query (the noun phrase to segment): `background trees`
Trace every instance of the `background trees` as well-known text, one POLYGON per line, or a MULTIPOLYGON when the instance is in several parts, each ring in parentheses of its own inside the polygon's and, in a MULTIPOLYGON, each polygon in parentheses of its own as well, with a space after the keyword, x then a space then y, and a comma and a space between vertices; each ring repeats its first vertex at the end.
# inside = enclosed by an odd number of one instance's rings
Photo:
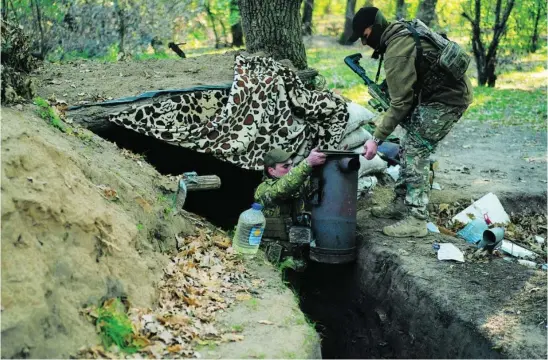
MULTIPOLYGON (((497 66, 511 64, 519 55, 537 51, 546 39, 546 0, 348 0, 344 1, 324 0, 261 1, 257 0, 241 0, 243 4, 254 4, 265 18, 246 18, 251 43, 247 44, 249 50, 261 49, 280 54, 274 56, 292 58, 302 66, 307 62, 300 34, 333 37, 344 45, 351 33, 351 22, 356 10, 365 5, 376 5, 390 20, 402 15, 408 18, 418 17, 435 28, 446 32, 449 36, 469 49, 475 56, 479 84, 493 86, 496 81, 497 66), (282 31, 277 35, 267 27, 275 26, 282 31), (277 8, 262 2, 282 5, 277 8), (268 28, 262 29, 259 23, 268 28)), ((119 52, 127 52, 138 56, 155 53, 155 56, 168 56, 171 52, 164 53, 167 42, 184 43, 183 49, 191 56, 194 48, 244 46, 246 41, 237 0, 2 0, 2 17, 15 24, 21 25, 32 40, 32 52, 38 57, 53 60, 65 60, 74 57, 100 57, 115 61, 119 52)), ((244 11, 256 11, 251 5, 244 11)))
POLYGON ((495 87, 496 77, 495 71, 496 65, 498 48, 501 38, 506 30, 506 24, 514 6, 515 0, 505 0, 503 5, 503 0, 474 0, 469 2, 469 8, 464 10, 462 14, 471 24, 472 28, 472 47, 476 63, 478 75, 478 82, 481 86, 486 84, 491 87, 495 87), (484 31, 489 28, 491 31, 484 31))

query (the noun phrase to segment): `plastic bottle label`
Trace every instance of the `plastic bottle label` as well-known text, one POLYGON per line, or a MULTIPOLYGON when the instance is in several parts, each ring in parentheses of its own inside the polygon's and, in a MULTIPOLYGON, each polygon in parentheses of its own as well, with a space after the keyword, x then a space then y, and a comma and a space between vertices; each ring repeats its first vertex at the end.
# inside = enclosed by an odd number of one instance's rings
POLYGON ((250 232, 249 239, 249 245, 251 245, 256 246, 260 244, 263 232, 264 232, 264 227, 260 226, 253 226, 250 232))

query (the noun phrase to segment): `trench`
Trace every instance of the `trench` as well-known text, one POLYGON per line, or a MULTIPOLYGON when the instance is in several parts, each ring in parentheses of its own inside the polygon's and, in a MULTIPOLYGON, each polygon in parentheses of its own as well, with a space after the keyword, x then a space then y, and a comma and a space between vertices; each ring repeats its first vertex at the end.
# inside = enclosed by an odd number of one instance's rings
MULTIPOLYGON (((314 325, 322 340, 322 358, 502 358, 501 354, 493 349, 493 345, 475 328, 434 303, 433 299, 418 286, 415 280, 401 269, 398 257, 369 248, 369 244, 358 234, 358 258, 355 263, 339 265, 322 264, 310 261, 305 272, 284 271, 284 278, 299 298, 301 309, 314 325)), ((98 135, 136 153, 141 154, 162 174, 179 174, 189 171, 195 171, 200 175, 217 174, 221 179, 221 189, 188 193, 185 205, 186 210, 205 217, 216 226, 229 230, 235 226, 240 213, 248 208, 253 201, 253 191, 263 178, 260 172, 245 170, 205 154, 197 153, 120 127, 113 127, 98 135)))
POLYGON ((357 263, 339 265, 333 265, 310 262, 305 272, 299 273, 289 270, 285 272, 286 279, 300 299, 301 310, 313 323, 322 340, 322 357, 347 359, 366 358, 501 358, 501 354, 493 350, 493 345, 488 341, 474 328, 441 309, 404 274, 399 271, 397 259, 379 254, 369 253, 365 256, 366 249, 362 248, 357 263))
POLYGON ((185 172, 195 171, 198 175, 218 175, 221 180, 221 188, 215 189, 189 192, 186 198, 184 209, 204 217, 213 224, 225 230, 232 230, 236 224, 241 212, 251 207, 254 190, 262 180, 262 172, 242 169, 230 163, 219 160, 212 156, 169 144, 165 142, 118 126, 111 126, 103 131, 96 131, 97 135, 137 154, 143 155, 150 164, 155 167, 158 172, 164 175, 179 175, 185 172))

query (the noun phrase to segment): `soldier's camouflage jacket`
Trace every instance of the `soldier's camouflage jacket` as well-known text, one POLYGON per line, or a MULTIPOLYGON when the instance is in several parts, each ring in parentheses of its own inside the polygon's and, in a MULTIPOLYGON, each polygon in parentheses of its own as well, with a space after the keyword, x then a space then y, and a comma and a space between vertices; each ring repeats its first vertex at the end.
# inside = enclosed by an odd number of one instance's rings
POLYGON ((308 187, 309 179, 312 168, 305 159, 296 166, 290 170, 287 174, 280 178, 269 178, 262 182, 257 188, 255 194, 255 201, 261 204, 264 208, 263 212, 266 217, 281 217, 290 216, 292 206, 296 201, 302 203, 297 206, 304 209, 304 201, 308 187))

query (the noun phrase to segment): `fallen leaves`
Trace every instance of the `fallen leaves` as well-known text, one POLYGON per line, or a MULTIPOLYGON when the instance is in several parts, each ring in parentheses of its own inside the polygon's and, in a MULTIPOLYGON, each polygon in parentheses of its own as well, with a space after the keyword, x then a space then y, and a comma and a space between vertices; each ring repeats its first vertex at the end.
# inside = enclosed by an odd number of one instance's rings
POLYGON ((119 200, 119 198, 116 190, 106 185, 102 184, 98 185, 95 186, 100 190, 101 190, 101 195, 106 199, 110 201, 114 201, 119 200))
MULTIPOLYGON (((226 309, 237 300, 251 299, 251 295, 247 292, 251 287, 259 287, 262 282, 257 279, 251 280, 241 260, 237 258, 231 250, 230 241, 225 234, 206 228, 200 228, 194 236, 177 237, 179 252, 164 269, 164 277, 159 284, 159 305, 156 311, 148 309, 131 309, 131 318, 138 332, 139 339, 144 339, 151 342, 139 352, 156 357, 191 357, 195 355, 193 347, 197 345, 212 342, 234 342, 243 340, 244 336, 221 330, 215 326, 215 315, 217 311, 226 309)), ((265 325, 270 323, 265 320, 265 325)))

